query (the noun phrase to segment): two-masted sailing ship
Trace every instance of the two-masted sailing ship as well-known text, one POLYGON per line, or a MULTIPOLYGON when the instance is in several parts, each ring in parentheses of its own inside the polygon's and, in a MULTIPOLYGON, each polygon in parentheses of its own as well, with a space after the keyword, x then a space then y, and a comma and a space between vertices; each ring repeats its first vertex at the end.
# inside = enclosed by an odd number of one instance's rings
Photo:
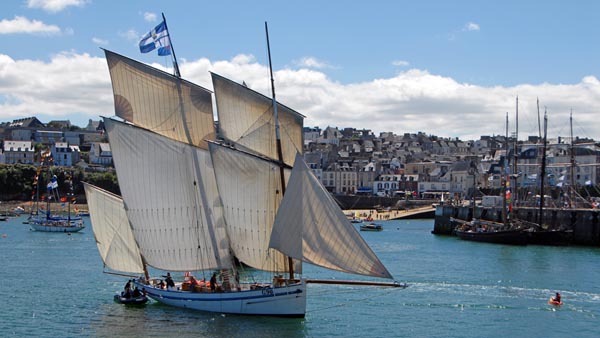
MULTIPOLYGON (((215 73, 211 74, 218 117, 217 130, 215 126, 211 91, 175 76, 107 50, 106 55, 114 93, 115 114, 123 121, 113 118, 104 118, 122 196, 117 196, 90 185, 85 186, 93 228, 105 266, 115 271, 142 275, 133 282, 150 297, 162 303, 185 308, 222 313, 304 317, 306 309, 308 279, 302 277, 302 262, 346 273, 391 279, 390 274, 303 160, 303 116, 275 100, 264 95, 215 73), (170 287, 164 285, 165 279, 149 277, 148 269, 176 274, 184 278, 170 287)), ((372 282, 376 285, 399 285, 395 283, 372 282)))

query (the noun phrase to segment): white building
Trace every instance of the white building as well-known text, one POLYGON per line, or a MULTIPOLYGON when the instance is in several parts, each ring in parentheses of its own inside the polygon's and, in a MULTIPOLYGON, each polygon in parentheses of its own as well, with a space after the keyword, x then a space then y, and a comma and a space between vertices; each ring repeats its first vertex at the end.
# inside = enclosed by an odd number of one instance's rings
POLYGON ((94 164, 107 165, 111 165, 113 161, 112 160, 112 154, 109 143, 93 142, 91 146, 89 154, 89 159, 90 163, 94 164))
POLYGON ((5 164, 16 164, 20 163, 25 164, 34 164, 34 151, 31 141, 21 141, 5 140, 3 146, 4 154, 4 158, 5 164))
POLYGON ((70 145, 66 142, 57 142, 52 146, 51 151, 53 159, 55 165, 64 166, 72 166, 80 161, 80 151, 78 146, 74 145, 70 145))

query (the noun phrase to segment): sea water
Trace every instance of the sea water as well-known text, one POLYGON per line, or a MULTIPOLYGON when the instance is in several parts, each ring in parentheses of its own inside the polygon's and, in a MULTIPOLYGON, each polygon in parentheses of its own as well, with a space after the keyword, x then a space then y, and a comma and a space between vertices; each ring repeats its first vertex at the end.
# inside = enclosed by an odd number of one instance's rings
MULTIPOLYGON (((383 222, 383 232, 360 232, 397 280, 410 284, 406 289, 362 286, 308 285, 307 313, 305 319, 292 319, 212 314, 170 307, 152 301, 140 308, 129 307, 113 302, 113 295, 122 289, 127 278, 104 273, 90 224, 80 233, 73 234, 34 232, 24 222, 25 216, 0 223, 0 337, 323 337, 600 337, 600 248, 585 247, 510 246, 462 241, 454 237, 432 235, 433 220, 411 220, 383 222), (561 307, 549 306, 546 301, 557 291, 561 293, 564 303, 561 307)), ((312 278, 361 279, 305 265, 303 277, 312 278)))

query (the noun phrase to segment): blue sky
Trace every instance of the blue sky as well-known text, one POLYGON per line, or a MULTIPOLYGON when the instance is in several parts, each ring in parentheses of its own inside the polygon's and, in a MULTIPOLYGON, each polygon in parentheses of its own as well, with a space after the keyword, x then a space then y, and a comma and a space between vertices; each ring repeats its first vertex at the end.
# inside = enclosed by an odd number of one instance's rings
POLYGON ((295 3, 280 1, 178 1, 14 0, 0 2, 0 122, 28 116, 37 116, 44 122, 54 119, 68 119, 81 126, 91 119, 113 115, 110 80, 100 47, 161 67, 171 67, 169 58, 139 53, 137 45, 140 37, 160 22, 161 13, 165 13, 183 77, 211 89, 208 71, 214 71, 239 82, 245 81, 254 89, 269 95, 264 22, 268 20, 278 99, 307 116, 305 125, 368 128, 374 131, 417 132, 467 139, 483 135, 504 134, 505 113, 514 122, 515 98, 519 96, 519 137, 537 133, 536 97, 549 113, 549 136, 568 136, 568 115, 573 110, 575 135, 600 139, 600 123, 596 117, 600 108, 600 51, 598 44, 600 33, 600 1, 561 2, 557 1, 376 1, 364 2, 307 0, 295 3))

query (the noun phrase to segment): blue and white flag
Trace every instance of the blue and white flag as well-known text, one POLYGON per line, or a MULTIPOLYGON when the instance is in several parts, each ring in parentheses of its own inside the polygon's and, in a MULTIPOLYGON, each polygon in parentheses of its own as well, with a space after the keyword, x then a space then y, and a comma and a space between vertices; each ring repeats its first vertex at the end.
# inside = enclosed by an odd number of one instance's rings
POLYGON ((51 180, 47 185, 47 190, 57 189, 58 188, 58 184, 56 175, 54 175, 51 179, 51 180))
POLYGON ((157 48, 158 48, 158 55, 162 56, 171 55, 171 47, 170 40, 167 28, 166 23, 163 21, 152 30, 143 36, 139 44, 140 50, 143 53, 147 53, 157 48))

